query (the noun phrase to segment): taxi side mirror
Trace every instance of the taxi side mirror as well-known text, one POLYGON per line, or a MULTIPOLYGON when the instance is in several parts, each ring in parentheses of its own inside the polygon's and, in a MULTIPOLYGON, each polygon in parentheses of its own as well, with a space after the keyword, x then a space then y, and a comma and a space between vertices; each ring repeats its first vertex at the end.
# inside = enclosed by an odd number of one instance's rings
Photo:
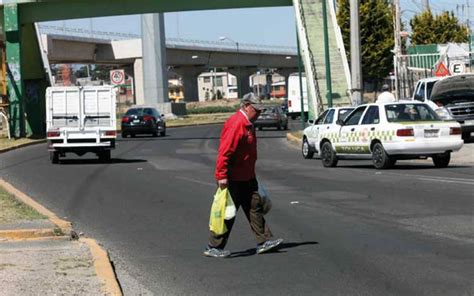
POLYGON ((315 121, 311 119, 309 120, 308 121, 309 124, 313 124, 314 122, 315 121))
POLYGON ((344 126, 344 121, 342 119, 338 119, 336 122, 337 125, 344 126))

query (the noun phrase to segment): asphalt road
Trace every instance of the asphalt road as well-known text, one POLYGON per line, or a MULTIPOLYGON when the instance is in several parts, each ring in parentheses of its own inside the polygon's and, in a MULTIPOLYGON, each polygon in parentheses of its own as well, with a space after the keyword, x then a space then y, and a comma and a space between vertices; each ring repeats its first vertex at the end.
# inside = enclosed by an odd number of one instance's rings
POLYGON ((392 170, 376 171, 369 161, 340 161, 337 168, 323 168, 319 160, 303 160, 299 151, 286 142, 284 131, 259 131, 259 157, 257 173, 272 197, 273 208, 266 218, 274 234, 286 240, 277 252, 255 256, 255 241, 243 214, 239 212, 228 246, 233 253, 232 259, 203 258, 202 252, 207 242, 207 226, 212 196, 215 190, 213 172, 220 125, 169 129, 165 138, 148 137, 119 140, 111 164, 100 164, 92 154, 81 157, 71 156, 60 165, 51 165, 44 145, 29 147, 0 155, 0 176, 58 214, 73 222, 76 230, 97 239, 108 249, 126 295, 431 295, 474 295, 474 169, 470 166, 451 166, 446 169, 435 169, 432 165, 401 162, 392 170))

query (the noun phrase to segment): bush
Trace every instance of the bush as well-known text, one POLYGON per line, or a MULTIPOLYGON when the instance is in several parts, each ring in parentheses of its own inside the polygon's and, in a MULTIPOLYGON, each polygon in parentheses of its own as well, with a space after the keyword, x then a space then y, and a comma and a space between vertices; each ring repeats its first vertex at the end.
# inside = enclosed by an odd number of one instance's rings
POLYGON ((210 106, 194 108, 188 108, 187 110, 187 114, 200 114, 221 113, 229 113, 234 112, 239 108, 239 104, 237 104, 233 106, 210 106))

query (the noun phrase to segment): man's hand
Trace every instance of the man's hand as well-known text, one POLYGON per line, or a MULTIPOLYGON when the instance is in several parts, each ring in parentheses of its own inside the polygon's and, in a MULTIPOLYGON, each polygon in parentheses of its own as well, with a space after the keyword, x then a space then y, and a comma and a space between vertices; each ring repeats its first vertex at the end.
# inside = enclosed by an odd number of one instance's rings
POLYGON ((225 190, 228 186, 228 180, 226 179, 221 179, 223 180, 218 180, 218 187, 223 190, 224 188, 225 190))

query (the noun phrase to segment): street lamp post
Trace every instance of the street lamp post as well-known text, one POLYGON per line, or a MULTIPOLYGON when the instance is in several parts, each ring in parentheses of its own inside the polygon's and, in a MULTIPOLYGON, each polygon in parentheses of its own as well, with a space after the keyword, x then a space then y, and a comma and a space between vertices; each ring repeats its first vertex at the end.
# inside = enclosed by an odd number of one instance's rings
POLYGON ((218 38, 220 39, 218 40, 223 41, 227 40, 236 44, 237 55, 238 73, 238 95, 240 99, 242 97, 241 82, 241 72, 240 59, 239 46, 239 42, 236 41, 229 38, 225 36, 222 36, 218 38))

